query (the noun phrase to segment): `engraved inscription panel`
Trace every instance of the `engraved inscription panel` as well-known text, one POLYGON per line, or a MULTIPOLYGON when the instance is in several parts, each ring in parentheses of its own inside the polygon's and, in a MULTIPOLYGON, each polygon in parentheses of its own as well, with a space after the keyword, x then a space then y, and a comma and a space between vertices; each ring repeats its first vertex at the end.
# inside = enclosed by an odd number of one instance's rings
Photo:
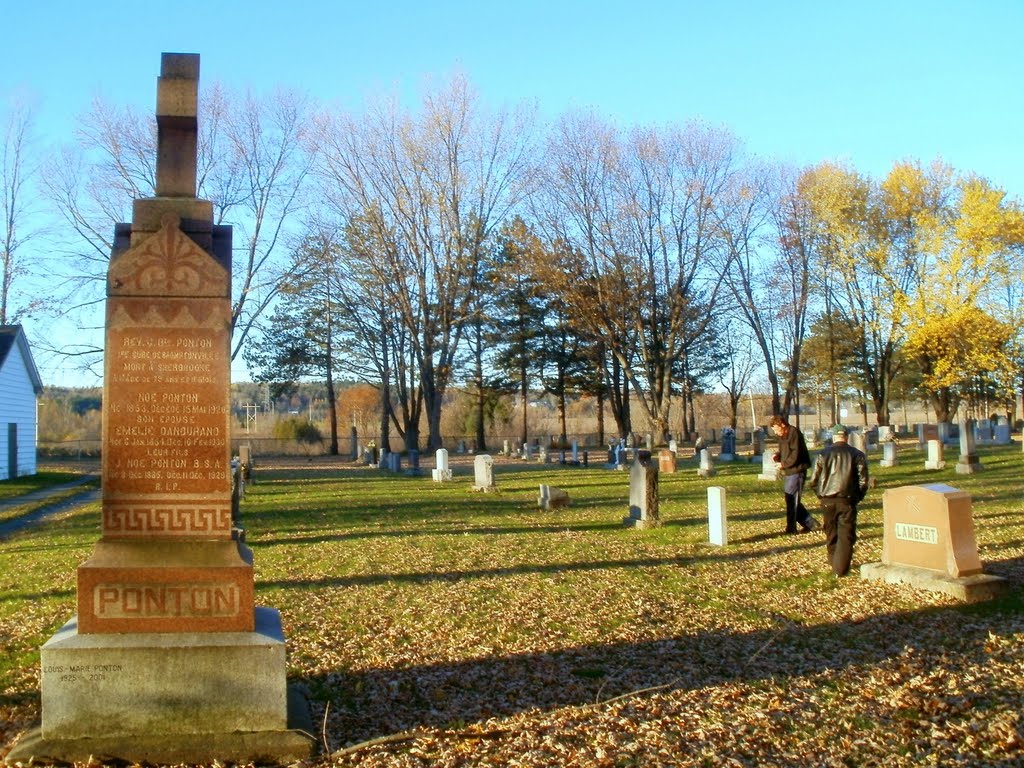
POLYGON ((104 533, 193 535, 230 532, 230 454, 228 381, 229 307, 220 299, 140 299, 113 296, 108 299, 106 371, 109 391, 118 393, 103 408, 105 437, 104 466, 104 533))
POLYGON ((145 619, 189 617, 230 617, 238 614, 241 606, 241 596, 238 584, 229 581, 220 583, 202 583, 182 584, 166 583, 144 584, 98 584, 93 589, 93 612, 96 619, 122 619, 126 618, 145 619))
POLYGON ((896 538, 905 541, 918 542, 930 544, 939 544, 939 533, 937 528, 930 526, 918 525, 896 522, 894 529, 896 538))

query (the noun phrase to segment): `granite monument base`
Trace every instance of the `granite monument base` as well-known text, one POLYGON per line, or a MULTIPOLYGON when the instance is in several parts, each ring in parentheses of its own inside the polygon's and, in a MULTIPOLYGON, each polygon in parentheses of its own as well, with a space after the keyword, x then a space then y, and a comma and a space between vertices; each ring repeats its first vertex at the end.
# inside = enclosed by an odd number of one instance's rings
POLYGON ((9 764, 22 760, 74 762, 98 759, 156 763, 261 762, 287 763, 310 757, 315 746, 301 702, 289 694, 286 683, 285 641, 278 611, 256 607, 254 632, 80 634, 74 618, 41 647, 42 726, 19 741, 5 761, 9 764))
POLYGON ((959 577, 953 577, 947 573, 911 566, 875 562, 860 565, 861 578, 895 584, 904 584, 927 591, 943 593, 967 603, 979 602, 996 598, 1006 593, 1009 583, 1005 578, 981 573, 959 577))

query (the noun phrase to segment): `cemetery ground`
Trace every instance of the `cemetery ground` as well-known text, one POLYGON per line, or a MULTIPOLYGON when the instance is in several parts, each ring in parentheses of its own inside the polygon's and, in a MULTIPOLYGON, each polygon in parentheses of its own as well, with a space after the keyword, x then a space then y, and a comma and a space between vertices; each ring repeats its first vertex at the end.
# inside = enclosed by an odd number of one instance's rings
MULTIPOLYGON (((303 687, 311 700, 320 765, 352 766, 1019 765, 1024 763, 1024 506, 1020 446, 979 448, 984 471, 975 475, 923 470, 924 453, 905 449, 896 468, 870 467, 878 483, 862 505, 854 566, 881 558, 882 490, 903 485, 942 482, 972 493, 976 536, 985 571, 1011 580, 1006 597, 973 605, 903 586, 830 576, 820 532, 784 537, 781 484, 756 480, 761 464, 717 464, 714 478, 700 479, 692 460, 660 478, 662 528, 638 531, 621 525, 628 510, 628 472, 495 460, 496 493, 474 493, 472 465, 455 463, 455 480, 443 484, 325 459, 260 462, 241 509, 255 560, 258 603, 280 609, 288 640, 289 682, 303 687), (706 494, 710 484, 728 488, 729 545, 708 546, 706 494), (573 505, 545 512, 536 507, 540 482, 568 490, 573 505)), ((99 505, 94 502, 0 540, 0 754, 39 718, 39 648, 74 612, 75 572, 99 536, 99 505)))

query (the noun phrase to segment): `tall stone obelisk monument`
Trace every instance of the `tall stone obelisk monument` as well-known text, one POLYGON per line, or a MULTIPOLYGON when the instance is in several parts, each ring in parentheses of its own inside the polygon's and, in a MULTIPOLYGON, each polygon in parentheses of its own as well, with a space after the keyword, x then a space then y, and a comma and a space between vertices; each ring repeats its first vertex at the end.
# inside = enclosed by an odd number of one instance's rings
POLYGON ((231 322, 231 227, 213 225, 212 202, 196 198, 199 55, 163 54, 157 92, 158 149, 155 197, 135 201, 132 225, 118 225, 108 274, 103 419, 102 537, 78 571, 77 615, 41 648, 42 725, 11 753, 7 762, 29 755, 72 761, 102 756, 136 762, 289 761, 310 755, 312 741, 289 727, 284 639, 277 610, 255 607, 252 556, 233 528, 231 512, 229 374, 231 322))

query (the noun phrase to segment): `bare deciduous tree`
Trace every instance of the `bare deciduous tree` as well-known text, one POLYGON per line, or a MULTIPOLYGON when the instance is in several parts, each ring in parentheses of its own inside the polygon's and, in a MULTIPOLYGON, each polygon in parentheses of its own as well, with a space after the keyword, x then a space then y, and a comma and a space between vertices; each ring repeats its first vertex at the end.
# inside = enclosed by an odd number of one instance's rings
MULTIPOLYGON (((303 202, 302 193, 315 145, 306 141, 307 127, 313 122, 308 98, 283 90, 263 98, 249 93, 241 98, 231 96, 215 84, 200 99, 197 196, 213 201, 216 222, 234 226, 234 237, 232 325, 234 330, 232 358, 238 355, 257 321, 276 296, 288 267, 281 248, 286 229, 303 202)), ((63 223, 50 266, 55 279, 51 304, 55 313, 73 319, 83 329, 99 330, 96 308, 101 301, 115 223, 130 220, 132 200, 155 194, 156 120, 131 108, 118 110, 98 98, 80 119, 76 143, 58 152, 43 170, 43 188, 63 223)), ((101 333, 93 339, 81 337, 52 351, 81 357, 86 367, 96 365, 101 357, 101 333)))
MULTIPOLYGON (((341 220, 362 216, 368 224, 376 257, 368 265, 401 317, 416 359, 428 425, 428 450, 441 447, 440 422, 442 399, 452 376, 465 325, 472 316, 484 248, 492 233, 519 201, 528 168, 531 115, 524 109, 511 114, 485 114, 466 80, 457 76, 446 86, 425 95, 419 114, 404 113, 394 101, 372 105, 362 117, 338 116, 323 122, 321 175, 325 197, 341 220)), ((418 434, 407 435, 409 448, 417 447, 418 434)))
POLYGON ((719 246, 714 219, 714 205, 735 169, 737 144, 729 134, 701 125, 672 126, 662 129, 638 128, 625 135, 592 114, 567 115, 554 130, 545 164, 547 172, 538 201, 538 214, 553 239, 566 244, 562 263, 548 265, 545 275, 577 320, 604 340, 629 383, 649 423, 662 439, 667 435, 673 390, 673 374, 688 344, 707 330, 707 323, 690 323, 698 296, 713 306, 721 278, 710 257, 719 246))
POLYGON ((34 117, 31 107, 24 101, 13 101, 3 117, 0 138, 0 227, 0 325, 18 322, 21 316, 31 311, 39 302, 30 300, 23 303, 17 301, 16 284, 29 274, 27 246, 41 232, 34 208, 31 188, 36 172, 36 159, 32 152, 34 117))

